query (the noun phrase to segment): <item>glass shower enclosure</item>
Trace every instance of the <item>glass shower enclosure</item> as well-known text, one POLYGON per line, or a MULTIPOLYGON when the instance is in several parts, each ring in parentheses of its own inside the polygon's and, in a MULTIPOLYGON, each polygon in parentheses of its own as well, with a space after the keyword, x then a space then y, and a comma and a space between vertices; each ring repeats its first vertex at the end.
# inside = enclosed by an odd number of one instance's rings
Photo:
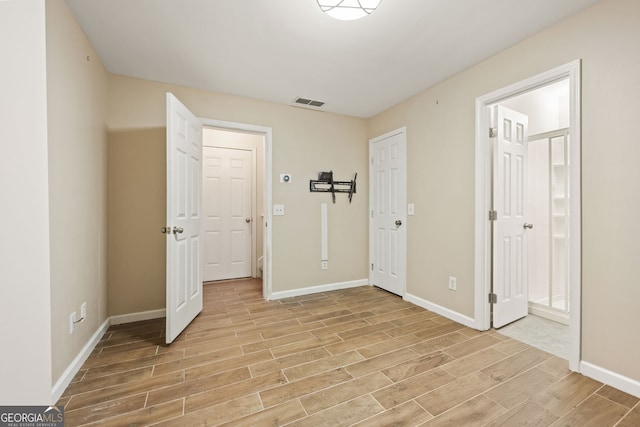
POLYGON ((569 204, 570 198, 568 182, 569 174, 569 130, 566 128, 529 137, 529 191, 530 211, 533 215, 532 222, 536 225, 529 238, 529 312, 553 320, 568 324, 570 308, 569 303, 569 204))

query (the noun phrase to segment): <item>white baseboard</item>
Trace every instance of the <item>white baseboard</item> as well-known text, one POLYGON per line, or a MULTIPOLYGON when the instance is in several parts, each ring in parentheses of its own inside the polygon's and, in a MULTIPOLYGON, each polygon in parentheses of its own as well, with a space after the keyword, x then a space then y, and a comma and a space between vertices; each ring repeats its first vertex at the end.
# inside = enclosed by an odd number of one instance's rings
POLYGON ((618 389, 634 396, 640 398, 640 381, 635 380, 598 366, 581 360, 580 365, 580 372, 584 375, 610 386, 618 389))
POLYGON ((408 293, 406 293, 404 297, 405 300, 428 310, 436 313, 465 326, 476 329, 475 319, 471 318, 449 309, 433 303, 408 293))
POLYGON ((551 320, 568 326, 570 325, 569 314, 567 313, 560 313, 552 309, 538 305, 539 304, 529 302, 528 308, 528 312, 531 314, 551 320))
POLYGON ((369 285, 369 279, 362 279, 353 281, 328 284, 285 291, 276 292, 272 293, 269 299, 274 300, 317 293, 363 286, 369 285))
POLYGON ((165 317, 166 313, 166 309, 159 309, 155 310, 152 310, 141 312, 122 315, 110 316, 111 325, 115 325, 134 322, 147 320, 165 317))
POLYGON ((60 398, 79 370, 87 359, 110 325, 110 319, 108 318, 100 326, 75 358, 67 368, 52 388, 52 404, 55 404, 60 398))
POLYGON ((120 324, 146 320, 163 317, 165 316, 165 309, 159 309, 142 312, 109 317, 103 322, 83 348, 66 369, 52 388, 52 404, 55 404, 60 398, 73 379, 104 334, 110 326, 120 324))

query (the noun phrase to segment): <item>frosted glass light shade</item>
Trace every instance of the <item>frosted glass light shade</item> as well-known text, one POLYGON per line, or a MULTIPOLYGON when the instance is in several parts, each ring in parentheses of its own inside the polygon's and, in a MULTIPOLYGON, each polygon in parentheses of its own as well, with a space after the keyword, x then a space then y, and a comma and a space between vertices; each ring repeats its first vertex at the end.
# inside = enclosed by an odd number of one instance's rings
POLYGON ((323 11, 333 18, 341 20, 353 20, 361 18, 368 15, 376 9, 382 1, 380 0, 317 0, 318 3, 322 11, 323 11))

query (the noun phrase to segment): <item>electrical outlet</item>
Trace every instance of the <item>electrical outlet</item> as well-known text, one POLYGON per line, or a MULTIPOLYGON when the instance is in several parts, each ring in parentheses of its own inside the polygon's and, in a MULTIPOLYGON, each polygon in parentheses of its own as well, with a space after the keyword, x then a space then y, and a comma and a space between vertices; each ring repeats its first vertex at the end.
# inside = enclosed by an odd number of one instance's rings
POLYGON ((328 268, 328 261, 324 260, 322 261, 321 262, 321 266, 322 270, 327 270, 328 268))
POLYGON ((85 301, 81 306, 81 312, 80 316, 83 322, 86 318, 87 314, 87 304, 85 301))
POLYGON ((72 312, 69 319, 70 320, 69 327, 70 334, 73 334, 75 328, 76 318, 76 312, 72 312))
POLYGON ((449 279, 449 286, 448 284, 449 289, 455 291, 457 288, 457 282, 455 277, 450 276, 449 279))
POLYGON ((274 204, 273 207, 273 215, 276 216, 281 216, 285 215, 285 206, 280 204, 274 204))

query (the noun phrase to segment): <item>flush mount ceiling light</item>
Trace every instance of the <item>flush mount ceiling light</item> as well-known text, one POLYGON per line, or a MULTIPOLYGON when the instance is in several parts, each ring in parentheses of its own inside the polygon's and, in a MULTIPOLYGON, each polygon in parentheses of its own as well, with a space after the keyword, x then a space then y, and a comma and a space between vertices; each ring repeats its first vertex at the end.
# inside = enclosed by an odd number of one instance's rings
POLYGON ((355 20, 368 15, 375 10, 381 2, 381 0, 317 0, 321 10, 333 18, 341 20, 355 20))

